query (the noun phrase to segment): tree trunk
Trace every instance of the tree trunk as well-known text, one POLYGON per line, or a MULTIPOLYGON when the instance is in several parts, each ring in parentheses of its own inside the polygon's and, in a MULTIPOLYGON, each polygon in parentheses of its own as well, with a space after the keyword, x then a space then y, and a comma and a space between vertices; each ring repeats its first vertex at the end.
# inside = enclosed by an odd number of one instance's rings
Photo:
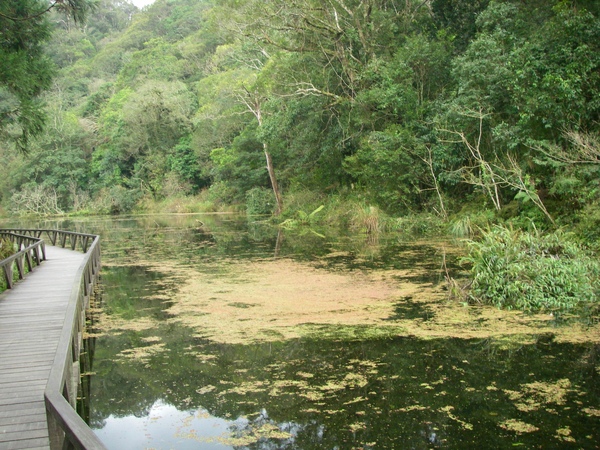
POLYGON ((277 205, 276 206, 275 215, 279 215, 282 211, 283 205, 282 197, 280 192, 275 174, 271 156, 268 150, 267 144, 263 142, 263 146, 267 164, 267 168, 273 190, 276 200, 277 205))

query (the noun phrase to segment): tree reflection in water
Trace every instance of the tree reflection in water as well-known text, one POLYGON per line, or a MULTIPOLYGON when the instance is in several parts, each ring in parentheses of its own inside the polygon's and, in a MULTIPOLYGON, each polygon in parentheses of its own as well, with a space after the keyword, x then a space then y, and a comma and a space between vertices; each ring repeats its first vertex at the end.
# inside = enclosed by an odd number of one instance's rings
MULTIPOLYGON (((377 338, 358 333, 335 334, 335 325, 314 328, 317 332, 309 337, 265 343, 225 344, 203 339, 197 331, 168 320, 166 311, 177 287, 165 274, 144 265, 144 260, 153 262, 176 258, 200 271, 206 261, 217 262, 222 258, 271 259, 277 246, 279 256, 308 261, 338 250, 334 270, 352 269, 370 271, 391 266, 410 265, 420 260, 421 267, 439 271, 441 255, 428 247, 419 250, 397 240, 379 239, 376 248, 357 250, 351 240, 329 238, 327 245, 315 234, 278 240, 277 230, 269 231, 239 220, 202 217, 203 228, 198 230, 196 218, 151 218, 85 224, 86 231, 104 234, 104 312, 112 317, 147 319, 152 328, 126 328, 97 338, 91 386, 91 424, 112 449, 318 449, 483 448, 513 448, 595 448, 600 439, 600 389, 597 345, 591 342, 578 344, 557 343, 545 335, 515 342, 505 339, 418 339, 408 336, 377 338), (397 256, 411 247, 411 258, 397 256)), ((428 326, 420 311, 398 308, 398 316, 413 316, 428 326)), ((423 283, 436 283, 437 272, 428 278, 423 270, 423 283)), ((320 264, 329 265, 332 259, 321 259, 320 264)))

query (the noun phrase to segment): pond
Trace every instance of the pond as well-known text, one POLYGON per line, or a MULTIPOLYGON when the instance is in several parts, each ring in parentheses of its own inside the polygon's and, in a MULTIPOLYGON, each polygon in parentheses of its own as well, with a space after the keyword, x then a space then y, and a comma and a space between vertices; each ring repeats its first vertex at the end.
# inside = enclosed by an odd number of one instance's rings
POLYGON ((598 448, 600 437, 600 334, 597 324, 570 323, 567 327, 548 315, 531 315, 463 304, 447 297, 445 274, 459 276, 460 247, 454 242, 401 236, 329 235, 325 230, 280 231, 256 220, 227 215, 191 215, 93 219, 39 224, 102 234, 102 308, 97 314, 94 333, 95 353, 89 380, 89 423, 109 449, 339 449, 598 448))

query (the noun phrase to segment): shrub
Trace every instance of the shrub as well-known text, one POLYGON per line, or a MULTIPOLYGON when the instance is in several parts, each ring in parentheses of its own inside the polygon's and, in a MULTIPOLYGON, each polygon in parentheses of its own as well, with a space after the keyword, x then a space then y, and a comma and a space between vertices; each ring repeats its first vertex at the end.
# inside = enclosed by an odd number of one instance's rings
POLYGON ((131 212, 141 198, 142 194, 138 189, 128 189, 122 186, 117 185, 109 188, 109 194, 112 200, 110 210, 110 214, 122 214, 131 212))
POLYGON ((587 205, 578 215, 579 220, 575 228, 578 235, 587 242, 593 242, 597 247, 600 243, 600 206, 593 204, 591 205, 587 205))
POLYGON ((463 216, 457 219, 452 221, 448 226, 448 233, 453 236, 459 238, 468 238, 474 235, 474 229, 469 215, 463 216))
POLYGON ((469 256, 463 259, 472 265, 471 272, 472 279, 471 296, 476 299, 496 306, 500 308, 527 310, 557 310, 574 308, 581 304, 597 301, 599 290, 600 265, 586 254, 582 248, 561 231, 543 234, 537 231, 527 232, 512 229, 497 225, 483 232, 480 241, 469 241, 469 256))
POLYGON ((450 221, 447 227, 447 232, 452 236, 459 238, 471 238, 476 235, 478 231, 482 228, 488 227, 495 219, 493 210, 484 210, 477 212, 462 213, 457 217, 450 221))
POLYGON ((273 214, 274 208, 276 203, 274 194, 271 189, 255 187, 250 190, 246 193, 246 213, 249 215, 269 215, 273 214))
POLYGON ((284 207, 280 218, 284 219, 291 218, 297 218, 299 211, 312 211, 326 202, 329 207, 329 202, 326 196, 321 195, 318 193, 304 189, 304 190, 287 191, 284 199, 284 207))
POLYGON ((206 196, 207 200, 213 203, 217 208, 223 205, 231 205, 237 202, 239 194, 238 189, 234 187, 230 184, 225 181, 219 181, 212 184, 208 190, 206 196))
POLYGON ((103 214, 122 214, 131 212, 141 198, 141 191, 134 189, 128 189, 120 185, 116 185, 109 188, 103 188, 97 195, 93 202, 92 209, 97 212, 103 214))
MULTIPOLYGON (((297 211, 297 218, 289 218, 280 223, 279 226, 284 229, 289 229, 287 230, 295 229, 299 227, 310 227, 317 224, 318 220, 318 215, 323 209, 325 205, 321 205, 311 212, 307 213, 301 210, 297 211)), ((318 235, 320 234, 314 232, 318 235)))

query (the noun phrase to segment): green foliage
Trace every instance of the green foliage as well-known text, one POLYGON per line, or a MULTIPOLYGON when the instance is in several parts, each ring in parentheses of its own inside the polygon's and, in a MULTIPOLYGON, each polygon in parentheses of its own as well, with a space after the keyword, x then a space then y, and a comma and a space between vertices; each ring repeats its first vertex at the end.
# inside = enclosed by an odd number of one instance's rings
POLYGON ((447 226, 447 232, 451 235, 458 238, 473 238, 481 229, 485 229, 495 222, 495 216, 493 211, 484 209, 476 212, 463 211, 449 222, 447 226))
POLYGON ((418 196, 420 180, 425 170, 424 164, 416 155, 420 150, 418 141, 409 130, 399 127, 390 127, 390 129, 380 132, 373 132, 364 141, 356 153, 345 160, 345 167, 348 172, 355 176, 358 182, 368 193, 369 199, 389 212, 405 212, 410 209, 413 202, 418 196))
MULTIPOLYGON (((426 221, 412 224, 405 218, 394 225, 387 214, 438 214, 453 217, 466 201, 477 201, 480 208, 492 199, 502 218, 524 227, 533 219, 537 226, 553 226, 553 222, 578 224, 583 236, 593 236, 593 227, 581 212, 600 202, 598 154, 581 162, 580 143, 570 136, 596 137, 600 121, 600 8, 593 0, 516 2, 511 0, 351 1, 345 4, 307 0, 302 2, 161 0, 140 11, 126 1, 99 0, 85 28, 59 14, 42 15, 20 28, 7 18, 19 4, 23 15, 42 4, 33 0, 9 0, 0 5, 4 43, 0 43, 0 121, 0 155, 14 151, 13 139, 28 140, 31 160, 6 161, 0 188, 6 203, 14 192, 32 194, 38 186, 56 193, 60 210, 70 211, 98 206, 101 211, 127 211, 132 207, 123 199, 114 207, 106 202, 110 189, 132 191, 149 205, 203 191, 217 205, 249 203, 249 211, 267 211, 268 202, 257 194, 272 187, 265 166, 265 151, 270 155, 281 190, 287 194, 311 190, 318 197, 299 205, 293 197, 284 199, 284 218, 299 220, 299 211, 311 211, 325 203, 320 221, 364 229, 369 221, 377 222, 377 229, 389 227, 428 228, 426 221), (54 68, 58 76, 43 99, 54 68), (49 38, 53 26, 61 31, 49 38), (48 121, 41 134, 44 115, 48 121)), ((457 235, 471 235, 478 222, 471 216, 470 222, 457 220, 449 227, 457 235)), ((90 3, 83 0, 56 3, 56 8, 90 3)))
POLYGON ((54 65, 44 50, 44 44, 50 39, 52 30, 49 17, 50 9, 58 10, 66 21, 71 19, 78 23, 83 22, 89 13, 95 9, 95 3, 91 0, 71 0, 67 2, 54 2, 50 4, 36 0, 5 0, 0 3, 0 28, 2 32, 0 43, 0 137, 15 140, 21 149, 25 149, 29 143, 30 138, 41 134, 44 122, 43 104, 40 100, 40 94, 49 88, 54 72, 54 65))
POLYGON ((184 136, 180 141, 172 150, 168 158, 168 163, 170 170, 174 172, 182 182, 189 183, 192 192, 196 192, 201 189, 207 186, 209 182, 203 175, 199 160, 193 149, 190 136, 184 136))
POLYGON ((135 189, 128 189, 119 185, 118 185, 102 189, 98 194, 93 206, 95 211, 102 214, 122 214, 131 212, 140 200, 142 196, 141 190, 135 189))
POLYGON ((471 221, 470 216, 465 216, 452 221, 449 225, 448 230, 449 234, 455 237, 460 238, 466 238, 470 237, 474 234, 474 230, 471 221))
POLYGON ((246 192, 246 213, 249 215, 268 215, 272 214, 276 205, 274 194, 271 189, 257 187, 246 192))
POLYGON ((575 229, 577 233, 584 241, 593 245, 596 249, 600 249, 600 207, 596 204, 589 204, 576 217, 578 220, 575 226, 575 229))
POLYGON ((497 225, 483 232, 480 240, 469 242, 469 256, 463 260, 470 264, 472 277, 471 296, 475 299, 501 308, 533 311, 542 310, 547 311, 573 309, 583 304, 597 302, 600 291, 600 264, 590 256, 566 234, 559 231, 545 234, 536 231, 526 232, 497 225))
POLYGON ((0 238, 0 261, 5 259, 11 256, 15 253, 15 245, 9 238, 3 237, 4 238, 0 238))
POLYGON ((489 0, 434 0, 431 7, 434 18, 434 22, 441 28, 448 29, 451 34, 454 38, 457 51, 463 51, 467 46, 477 31, 476 24, 476 19, 489 4, 489 0))
POLYGON ((225 181, 218 181, 211 184, 210 188, 208 189, 207 200, 214 204, 218 208, 227 205, 231 205, 237 203, 240 195, 239 191, 234 187, 225 181))
POLYGON ((392 220, 389 226, 390 229, 398 231, 405 235, 416 235, 414 236, 433 235, 440 234, 444 229, 444 225, 439 216, 426 213, 422 213, 420 214, 413 214, 392 220))
POLYGON ((212 171, 213 180, 218 181, 227 180, 230 186, 236 190, 239 194, 236 200, 240 202, 244 202, 244 193, 255 187, 268 187, 268 177, 265 167, 263 148, 259 140, 257 139, 254 127, 249 127, 234 139, 230 146, 226 148, 216 148, 210 153, 210 157, 213 164, 212 171))
MULTIPOLYGON (((289 218, 280 223, 279 226, 284 229, 291 230, 304 227, 310 227, 316 225, 318 218, 318 214, 324 209, 324 205, 321 205, 310 213, 305 212, 299 209, 295 218, 289 218)), ((313 230, 309 230, 315 234, 321 236, 321 235, 313 230)))
POLYGON ((47 14, 42 14, 46 6, 35 0, 9 0, 0 3, 0 27, 2 34, 0 45, 0 137, 14 139, 23 148, 28 144, 30 137, 41 134, 44 117, 39 95, 49 87, 54 70, 52 62, 43 52, 43 44, 50 38, 51 30, 47 14))
MULTIPOLYGON (((329 192, 335 188, 349 185, 352 178, 343 167, 344 158, 353 152, 356 147, 355 139, 349 139, 342 123, 332 120, 329 101, 325 98, 313 96, 286 99, 274 98, 266 104, 268 114, 261 128, 261 138, 267 142, 276 159, 278 168, 285 176, 281 181, 284 186, 300 186, 305 189, 329 192)), ((308 209, 314 205, 305 205, 301 208, 308 209)))
POLYGON ((134 85, 149 79, 154 80, 174 81, 180 79, 184 73, 179 69, 181 65, 180 61, 181 55, 167 42, 162 38, 154 38, 144 43, 144 49, 136 52, 132 56, 129 62, 120 70, 119 77, 119 82, 129 86, 134 85))
POLYGON ((81 150, 77 148, 58 148, 53 151, 45 148, 37 150, 29 155, 24 165, 20 166, 19 171, 15 169, 13 183, 19 187, 19 191, 38 187, 53 192, 57 199, 59 209, 65 210, 73 206, 74 196, 78 190, 85 186, 87 179, 87 173, 86 169, 87 163, 81 150))
POLYGON ((315 219, 316 214, 318 214, 324 207, 324 205, 320 205, 320 206, 311 212, 310 213, 306 213, 303 211, 298 211, 298 218, 300 222, 300 223, 307 224, 311 224, 315 219))
POLYGON ((350 222, 351 228, 359 230, 368 234, 376 234, 383 230, 386 217, 381 212, 377 207, 362 205, 363 206, 353 209, 350 215, 351 217, 350 222))

